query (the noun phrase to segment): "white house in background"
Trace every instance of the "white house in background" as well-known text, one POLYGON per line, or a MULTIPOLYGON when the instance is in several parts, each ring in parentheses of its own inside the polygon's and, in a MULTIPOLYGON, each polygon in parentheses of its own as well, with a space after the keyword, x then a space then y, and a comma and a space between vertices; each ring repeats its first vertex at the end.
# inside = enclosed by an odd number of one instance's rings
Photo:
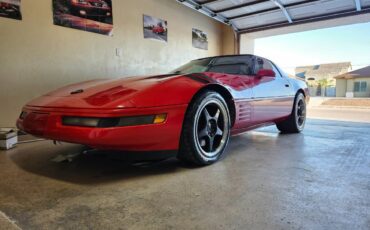
POLYGON ((301 66, 295 68, 295 73, 296 77, 303 79, 307 82, 310 87, 310 92, 312 96, 335 96, 336 79, 334 77, 348 72, 352 70, 351 62, 342 62, 340 63, 335 63, 321 64, 309 66, 301 66), (325 79, 327 84, 325 90, 321 84, 322 84, 325 79))
POLYGON ((363 68, 343 74, 336 77, 335 78, 337 83, 336 96, 339 97, 370 97, 370 66, 366 66, 368 67, 363 68))

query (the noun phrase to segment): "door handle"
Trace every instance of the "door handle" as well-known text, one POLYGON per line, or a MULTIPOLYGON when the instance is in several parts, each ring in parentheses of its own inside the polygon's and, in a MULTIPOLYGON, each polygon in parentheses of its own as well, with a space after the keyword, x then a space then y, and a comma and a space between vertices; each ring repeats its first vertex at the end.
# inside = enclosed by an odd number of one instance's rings
POLYGON ((285 87, 290 87, 290 85, 289 84, 285 84, 285 87))

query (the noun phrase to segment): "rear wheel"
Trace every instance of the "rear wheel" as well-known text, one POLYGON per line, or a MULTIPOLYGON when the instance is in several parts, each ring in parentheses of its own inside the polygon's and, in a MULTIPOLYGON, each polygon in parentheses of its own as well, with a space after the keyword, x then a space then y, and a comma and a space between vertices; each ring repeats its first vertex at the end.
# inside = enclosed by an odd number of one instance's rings
POLYGON ((305 125, 306 119, 306 103, 304 95, 302 93, 298 93, 295 99, 293 109, 291 114, 288 118, 288 119, 278 123, 276 123, 277 128, 283 133, 298 133, 302 131, 303 131, 305 125))
POLYGON ((208 91, 199 96, 195 100, 189 107, 185 117, 180 146, 180 150, 178 156, 179 159, 199 165, 208 165, 213 163, 220 159, 224 152, 229 141, 230 133, 230 117, 228 107, 221 95, 213 91, 208 91))

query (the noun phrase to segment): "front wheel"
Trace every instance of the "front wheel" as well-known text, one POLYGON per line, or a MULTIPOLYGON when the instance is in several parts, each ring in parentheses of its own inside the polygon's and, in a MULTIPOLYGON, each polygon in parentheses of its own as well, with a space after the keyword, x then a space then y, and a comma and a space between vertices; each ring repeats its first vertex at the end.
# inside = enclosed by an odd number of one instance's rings
POLYGON ((277 128, 283 133, 300 133, 304 128, 306 120, 306 102, 305 97, 302 93, 298 93, 295 99, 294 104, 291 115, 288 118, 288 119, 278 123, 276 123, 277 128))
POLYGON ((199 165, 209 165, 219 160, 223 154, 228 144, 230 135, 230 116, 227 104, 221 95, 213 91, 207 91, 199 96, 191 103, 185 116, 184 124, 181 138, 180 149, 178 156, 179 159, 199 165))

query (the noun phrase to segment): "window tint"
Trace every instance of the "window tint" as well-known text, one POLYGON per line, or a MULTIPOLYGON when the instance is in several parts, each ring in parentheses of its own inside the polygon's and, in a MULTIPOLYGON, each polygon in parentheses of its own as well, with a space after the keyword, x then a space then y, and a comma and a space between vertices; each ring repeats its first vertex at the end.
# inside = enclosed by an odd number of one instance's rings
POLYGON ((215 58, 212 62, 208 70, 206 71, 211 72, 224 73, 228 74, 243 75, 249 75, 253 74, 252 68, 253 64, 253 58, 250 56, 241 56, 239 57, 234 56, 230 57, 223 57, 215 58))
POLYGON ((171 73, 180 74, 184 74, 195 73, 204 72, 207 70, 208 66, 212 59, 208 58, 206 59, 194 60, 172 71, 171 73))
POLYGON ((195 60, 188 63, 182 66, 171 72, 171 73, 176 74, 185 74, 205 72, 211 72, 231 74, 240 75, 250 75, 254 74, 253 69, 253 60, 254 60, 253 56, 245 55, 247 56, 230 56, 210 58, 195 60))
POLYGON ((263 69, 266 69, 273 70, 272 64, 267 60, 262 58, 257 58, 256 61, 255 68, 255 72, 256 74, 259 70, 263 69))
POLYGON ((282 76, 276 66, 269 61, 269 60, 261 58, 257 58, 256 60, 255 69, 255 73, 258 73, 259 70, 264 69, 273 70, 275 73, 276 77, 282 77, 282 76))
POLYGON ((209 72, 224 73, 228 74, 241 75, 250 75, 251 73, 251 69, 245 64, 224 64, 226 65, 221 65, 211 66, 208 71, 209 72))

